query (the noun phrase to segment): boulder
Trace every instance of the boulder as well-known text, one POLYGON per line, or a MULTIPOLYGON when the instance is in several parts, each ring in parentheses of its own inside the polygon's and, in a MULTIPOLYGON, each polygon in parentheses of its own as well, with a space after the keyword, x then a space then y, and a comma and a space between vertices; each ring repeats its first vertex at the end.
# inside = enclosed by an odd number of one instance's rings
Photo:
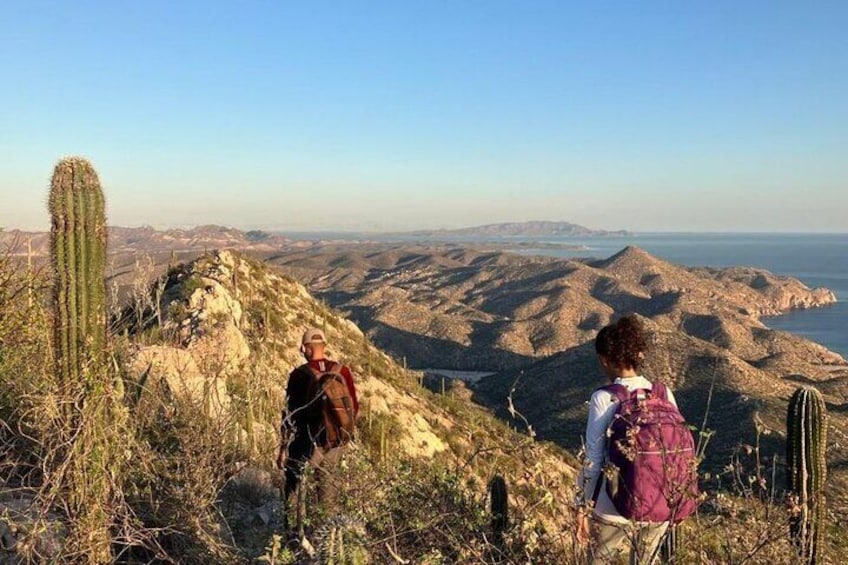
POLYGON ((148 346, 140 349, 133 360, 131 367, 139 379, 145 378, 145 386, 149 387, 154 383, 160 382, 165 383, 170 391, 175 395, 204 406, 207 415, 222 417, 228 412, 231 402, 224 378, 203 375, 191 350, 167 346, 148 346))

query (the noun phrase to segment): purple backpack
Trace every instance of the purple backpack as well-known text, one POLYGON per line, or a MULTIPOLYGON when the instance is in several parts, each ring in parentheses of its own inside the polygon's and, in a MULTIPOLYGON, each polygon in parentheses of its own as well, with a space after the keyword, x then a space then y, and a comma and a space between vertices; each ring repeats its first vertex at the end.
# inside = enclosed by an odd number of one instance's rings
POLYGON ((601 388, 616 397, 619 405, 608 431, 607 450, 607 462, 614 472, 606 472, 607 493, 621 516, 635 521, 679 523, 695 511, 698 503, 697 462, 693 435, 677 407, 668 400, 666 386, 660 383, 653 383, 653 388, 630 391, 622 384, 612 384, 601 388))

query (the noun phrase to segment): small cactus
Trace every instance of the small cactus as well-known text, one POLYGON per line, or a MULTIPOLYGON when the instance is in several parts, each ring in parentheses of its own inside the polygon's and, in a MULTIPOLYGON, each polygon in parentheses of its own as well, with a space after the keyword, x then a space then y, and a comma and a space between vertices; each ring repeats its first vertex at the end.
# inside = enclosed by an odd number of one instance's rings
POLYGON ((826 504, 824 490, 827 469, 825 454, 827 435, 827 423, 825 402, 820 392, 812 387, 801 387, 795 391, 790 401, 787 414, 787 488, 794 503, 790 518, 790 530, 791 540, 801 562, 807 565, 822 563, 824 524, 826 504))
POLYGON ((508 525, 509 518, 508 503, 508 493, 506 481, 502 476, 496 475, 492 480, 489 487, 490 493, 491 524, 495 543, 500 544, 503 542, 503 535, 508 525))
POLYGON ((364 526, 362 522, 342 515, 332 518, 327 524, 322 527, 318 533, 319 542, 318 547, 318 562, 328 565, 366 565, 372 561, 364 543, 366 535, 364 526))
POLYGON ((247 442, 247 449, 249 453, 253 454, 256 448, 255 431, 255 419, 253 403, 254 404, 250 389, 248 387, 245 400, 246 404, 245 421, 245 430, 247 442))

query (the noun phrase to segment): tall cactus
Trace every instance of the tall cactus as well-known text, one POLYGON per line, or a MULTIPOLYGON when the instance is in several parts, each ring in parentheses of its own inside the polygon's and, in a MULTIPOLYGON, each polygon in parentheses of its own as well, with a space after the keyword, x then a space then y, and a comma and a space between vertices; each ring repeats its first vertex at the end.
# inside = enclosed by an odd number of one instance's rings
POLYGON ((507 527, 509 518, 508 505, 508 494, 506 481, 502 476, 496 475, 490 483, 490 494, 491 524, 493 532, 493 540, 498 544, 503 543, 503 535, 507 527))
POLYGON ((827 469, 825 456, 827 433, 826 407, 821 393, 812 387, 801 387, 795 391, 790 401, 787 414, 787 489, 797 504, 790 517, 790 531, 792 542, 802 563, 812 565, 822 562, 824 523, 826 504, 824 490, 827 469))
POLYGON ((107 361, 106 298, 105 270, 107 237, 104 198, 97 175, 91 164, 82 158, 72 157, 61 161, 55 166, 47 205, 51 216, 51 247, 54 276, 54 359, 58 391, 73 402, 65 402, 65 425, 58 431, 65 460, 58 466, 64 473, 57 483, 69 509, 72 526, 65 549, 70 555, 85 555, 88 563, 107 563, 112 561, 111 540, 112 485, 121 467, 115 455, 119 445, 118 431, 121 420, 115 404, 107 361))
POLYGON ((54 280, 53 300, 56 318, 54 327, 56 372, 60 383, 70 385, 82 382, 89 386, 93 385, 90 367, 103 365, 106 355, 106 295, 105 272, 107 235, 104 198, 96 171, 89 162, 81 158, 73 157, 61 160, 56 166, 53 174, 48 204, 51 217, 51 245, 54 280))

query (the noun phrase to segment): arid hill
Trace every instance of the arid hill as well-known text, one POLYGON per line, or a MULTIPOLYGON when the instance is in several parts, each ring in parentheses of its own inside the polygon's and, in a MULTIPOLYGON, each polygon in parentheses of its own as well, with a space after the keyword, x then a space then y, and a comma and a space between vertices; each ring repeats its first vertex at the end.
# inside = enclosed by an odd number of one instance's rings
MULTIPOLYGON (((795 308, 819 307, 836 299, 827 289, 809 289, 797 280, 746 267, 720 269, 683 267, 666 262, 632 246, 605 260, 567 260, 528 256, 443 244, 297 243, 215 227, 188 231, 114 230, 112 237, 119 250, 114 254, 111 283, 125 302, 135 286, 164 271, 173 259, 167 245, 185 245, 188 251, 176 253, 179 261, 197 256, 199 246, 224 241, 279 266, 329 304, 347 313, 377 344, 410 367, 491 371, 499 374, 477 384, 476 400, 499 408, 519 374, 515 400, 541 434, 571 449, 579 447, 579 433, 585 413, 583 402, 600 377, 590 345, 598 329, 616 317, 631 312, 641 315, 654 332, 656 344, 647 372, 680 388, 680 401, 691 421, 702 422, 710 383, 716 382, 709 420, 717 431, 712 441, 713 463, 726 462, 729 451, 743 439, 751 442, 755 418, 775 429, 781 428, 786 397, 799 382, 813 382, 828 396, 834 423, 831 452, 837 471, 845 464, 843 427, 848 375, 844 358, 812 342, 783 332, 771 331, 759 318, 795 308), (136 253, 139 248, 159 251, 136 253)), ((778 450, 779 441, 764 439, 764 444, 778 450)))
MULTIPOLYGON (((369 556, 355 562, 388 563, 396 556, 441 555, 448 563, 509 562, 507 555, 561 555, 569 549, 560 533, 570 528, 570 515, 559 512, 571 500, 575 460, 555 445, 534 441, 470 402, 470 391, 455 385, 436 395, 420 384, 424 375, 406 370, 374 346, 356 325, 312 297, 303 285, 256 259, 231 251, 214 251, 189 262, 172 265, 162 277, 148 281, 147 291, 130 295, 112 323, 116 367, 120 366, 119 392, 135 431, 126 441, 133 472, 122 485, 124 503, 133 516, 133 557, 121 562, 252 563, 264 554, 274 562, 325 562, 337 536, 345 535, 344 547, 369 556), (298 349, 305 327, 322 327, 329 339, 329 354, 351 366, 356 378, 361 408, 356 438, 339 473, 345 515, 333 522, 318 512, 310 514, 307 543, 287 550, 291 560, 279 560, 281 537, 280 473, 272 469, 280 440, 278 431, 288 373, 304 361, 298 349), (507 481, 515 533, 508 535, 506 548, 491 544, 486 503, 489 483, 497 474, 507 481)), ((37 488, 6 486, 0 489, 0 562, 50 562, 62 546, 62 515, 37 495, 37 488)), ((0 357, 1 382, 29 383, 16 369, 40 370, 41 383, 51 382, 42 360, 49 355, 45 319, 42 313, 23 326, 41 341, 0 357)), ((3 436, 3 471, 15 464, 7 434, 3 436)), ((13 305, 42 312, 39 301, 17 301, 13 305)), ((0 292, 0 313, 12 301, 0 292)), ((13 334, 0 324, 0 343, 13 334)), ((5 401, 0 416, 9 415, 5 401)))
MULTIPOLYGON (((559 260, 447 245, 313 244, 249 251, 265 263, 240 253, 216 252, 181 265, 165 250, 146 259, 131 252, 114 255, 111 282, 127 290, 117 304, 124 316, 112 319, 118 334, 127 339, 128 382, 141 381, 147 390, 166 390, 166 397, 139 397, 140 415, 148 401, 146 426, 159 434, 157 408, 164 398, 188 397, 199 413, 229 414, 223 438, 235 437, 239 449, 238 466, 215 470, 230 487, 222 492, 223 507, 214 491, 195 489, 185 493, 212 492, 211 507, 198 509, 199 518, 213 521, 223 511, 242 554, 256 556, 273 540, 273 473, 268 472, 286 372, 298 361, 297 336, 305 324, 325 327, 337 353, 360 373, 365 410, 360 449, 352 459, 351 477, 374 477, 382 493, 430 497, 422 505, 360 506, 374 535, 383 540, 381 516, 429 508, 432 497, 447 485, 421 491, 422 469, 450 469, 463 477, 465 492, 485 493, 485 483, 494 472, 506 475, 525 524, 515 530, 521 552, 540 539, 561 545, 556 533, 568 527, 567 505, 589 394, 601 381, 591 342, 600 327, 621 314, 636 312, 651 332, 653 347, 644 373, 673 385, 682 409, 690 421, 713 431, 707 453, 705 482, 722 481, 697 532, 711 556, 723 554, 709 539, 739 539, 742 556, 759 541, 761 517, 747 523, 721 504, 729 485, 749 476, 732 474, 759 452, 768 483, 782 475, 783 422, 788 394, 801 383, 815 385, 825 394, 831 414, 829 527, 838 532, 845 521, 848 366, 841 357, 808 340, 766 328, 759 317, 788 309, 823 306, 835 300, 831 292, 755 269, 690 269, 671 264, 632 247, 604 260, 559 260), (395 360, 417 367, 496 371, 469 388, 448 382, 447 395, 434 395, 421 386, 418 373, 406 371, 395 360), (571 452, 531 443, 469 401, 489 406, 515 427, 524 421, 506 408, 508 396, 541 438, 553 440, 571 452), (384 466, 385 436, 391 437, 393 465, 384 466), (391 358, 369 343, 368 336, 389 352, 391 358), (404 469, 418 469, 403 478, 404 469)), ((143 515, 150 511, 145 498, 131 503, 143 515)), ((448 548, 466 548, 465 541, 450 537, 448 548)), ((184 506, 176 498, 168 508, 182 513, 184 506)), ((177 261, 201 253, 194 250, 177 254, 177 261)), ((751 498, 742 497, 731 504, 750 506, 751 498)), ((464 562, 479 562, 479 556, 466 553, 464 562)))

